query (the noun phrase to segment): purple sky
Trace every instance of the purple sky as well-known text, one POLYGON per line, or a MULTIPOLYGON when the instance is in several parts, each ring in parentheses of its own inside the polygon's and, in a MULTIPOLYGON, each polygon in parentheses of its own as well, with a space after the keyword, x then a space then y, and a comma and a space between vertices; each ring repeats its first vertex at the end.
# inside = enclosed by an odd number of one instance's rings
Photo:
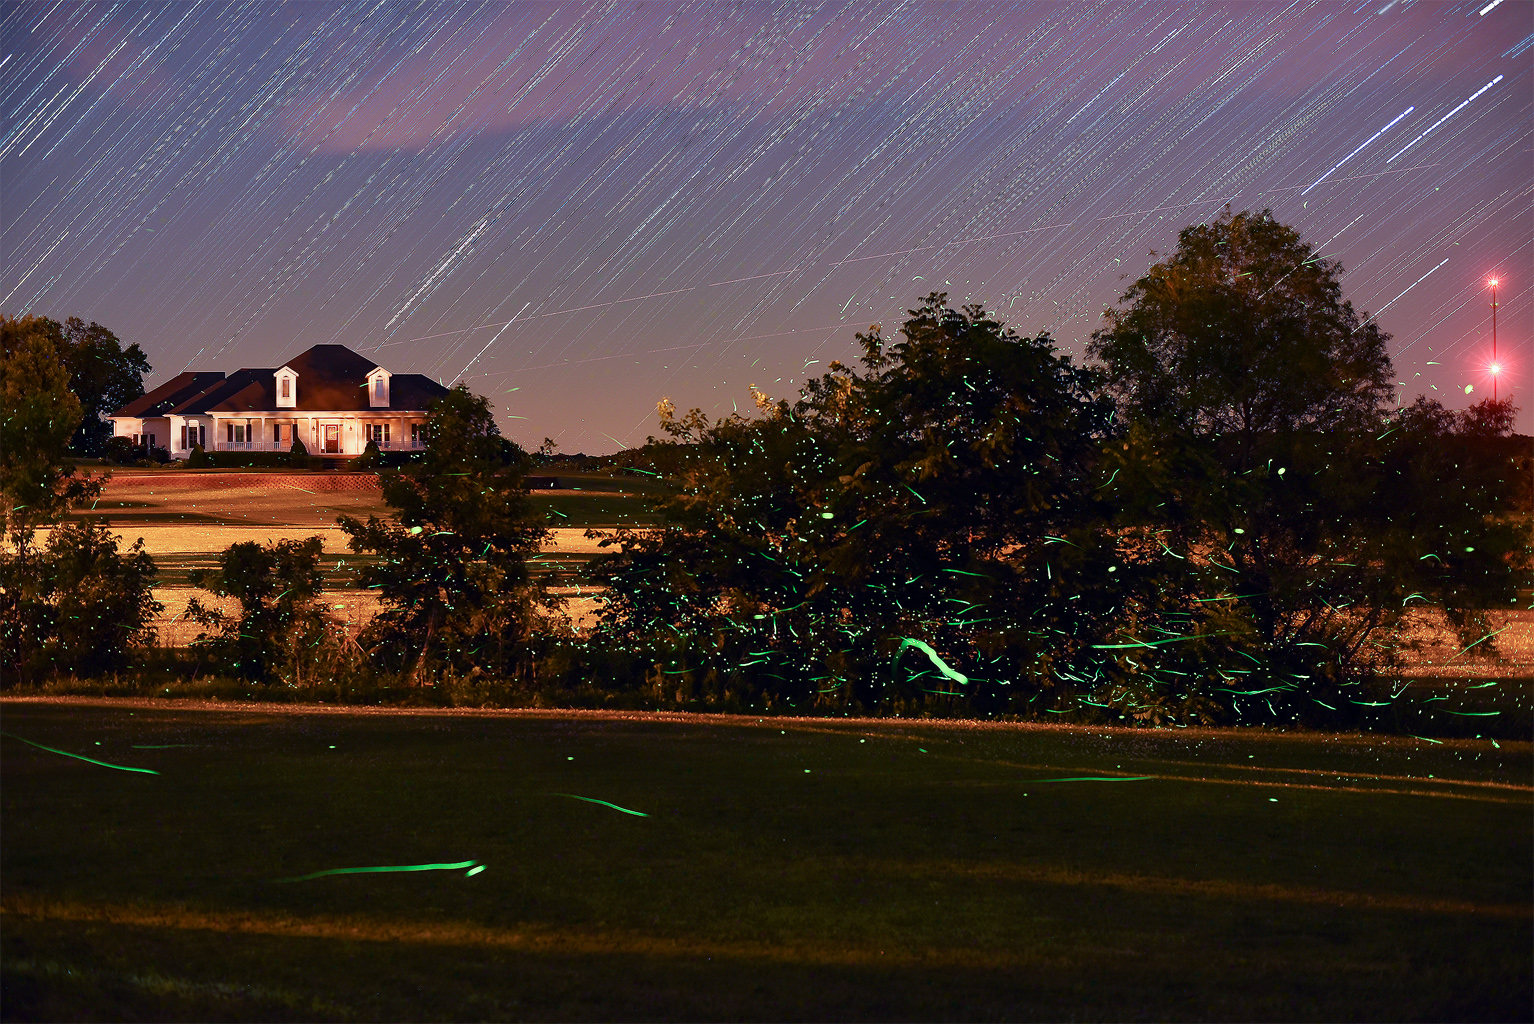
POLYGON ((853 333, 876 321, 893 328, 932 289, 997 310, 1022 333, 1051 332, 1063 350, 1079 354, 1102 312, 1186 224, 1265 206, 1346 267, 1345 294, 1389 330, 1403 396, 1427 393, 1459 408, 1491 391, 1489 276, 1499 274, 1501 390, 1525 406, 1518 428, 1534 434, 1531 278, 1534 3, 1479 3, 984 4, 705 4, 87 3, 48 0, 0 9, 0 312, 95 319, 149 353, 156 383, 181 370, 275 366, 313 343, 341 342, 398 371, 461 379, 493 400, 507 434, 530 446, 552 435, 565 451, 607 452, 654 434, 659 398, 717 413, 751 407, 749 384, 783 397, 833 359, 854 356, 853 333))

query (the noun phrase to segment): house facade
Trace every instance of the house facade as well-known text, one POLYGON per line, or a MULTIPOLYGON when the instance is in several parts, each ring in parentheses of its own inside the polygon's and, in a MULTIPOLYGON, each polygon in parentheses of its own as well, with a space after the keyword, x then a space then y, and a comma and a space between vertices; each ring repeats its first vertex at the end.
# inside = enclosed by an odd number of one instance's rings
POLYGON ((381 450, 424 448, 424 422, 431 403, 448 393, 448 388, 420 374, 396 374, 341 345, 316 345, 276 369, 240 369, 228 375, 217 371, 185 371, 110 415, 115 436, 130 437, 137 446, 167 448, 174 459, 186 459, 197 445, 207 450, 288 451, 297 439, 314 455, 357 456, 372 439, 381 450))

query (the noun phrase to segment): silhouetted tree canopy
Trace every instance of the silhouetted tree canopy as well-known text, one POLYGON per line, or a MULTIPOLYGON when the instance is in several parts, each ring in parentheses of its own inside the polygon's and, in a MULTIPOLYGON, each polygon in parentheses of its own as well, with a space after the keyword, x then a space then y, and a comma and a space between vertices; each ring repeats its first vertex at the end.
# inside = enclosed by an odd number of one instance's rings
POLYGON ((429 443, 419 462, 405 472, 386 472, 380 477, 384 500, 394 510, 390 520, 339 518, 353 550, 380 556, 362 570, 360 581, 376 591, 385 606, 361 638, 388 667, 450 666, 459 671, 513 672, 521 665, 539 607, 550 603, 546 592, 528 575, 527 560, 549 535, 545 516, 533 506, 522 483, 531 462, 520 447, 500 435, 487 400, 459 386, 433 404, 425 425, 429 443))
POLYGON ((0 500, 4 507, 4 531, 0 551, 0 682, 7 686, 49 675, 73 673, 92 676, 124 667, 131 649, 153 641, 152 618, 159 608, 150 593, 156 570, 140 543, 121 554, 116 538, 99 523, 61 523, 72 509, 99 496, 103 480, 79 475, 70 460, 70 442, 81 420, 81 403, 69 387, 59 324, 41 317, 0 318, 0 500), (35 542, 40 527, 51 530, 41 547, 35 542))
POLYGON ((80 454, 99 455, 112 432, 112 425, 102 418, 145 394, 143 379, 152 370, 148 358, 136 342, 124 348, 118 338, 108 329, 94 322, 87 325, 77 317, 68 317, 61 329, 61 352, 70 377, 70 386, 82 405, 82 421, 71 441, 71 447, 80 454))
POLYGON ((911 313, 893 345, 876 325, 858 338, 864 349, 861 369, 833 363, 828 374, 807 384, 796 404, 759 397, 757 419, 734 415, 712 424, 696 409, 679 421, 663 402, 662 425, 679 446, 670 477, 680 488, 663 530, 625 530, 608 541, 622 548, 595 569, 612 590, 605 635, 622 644, 654 637, 668 660, 659 670, 719 691, 753 689, 782 700, 859 707, 954 697, 976 708, 999 709, 1096 682, 1096 666, 1107 660, 1092 647, 1115 619, 1114 546, 1105 529, 1108 513, 1093 488, 1094 461, 1111 427, 1111 404, 1096 396, 1093 375, 1055 353, 1049 337, 1023 338, 974 305, 956 312, 935 292, 911 313))
POLYGON ((1527 567, 1527 532, 1500 518, 1507 466, 1472 465, 1464 454, 1472 438, 1508 435, 1511 407, 1486 404, 1458 418, 1429 402, 1396 409, 1385 334, 1341 297, 1341 265, 1323 258, 1270 214, 1228 213, 1218 222, 1184 229, 1176 251, 1133 284, 1090 345, 1128 422, 1125 438, 1107 449, 1104 465, 1123 538, 1138 541, 1133 574, 1145 582, 1123 640, 1138 683, 1120 702, 1165 706, 1207 718, 1258 711, 1282 721, 1345 718, 1375 700, 1369 684, 1398 663, 1413 608, 1438 607, 1467 633, 1480 628, 1485 607, 1508 604, 1527 567))
POLYGON ((45 318, 26 317, 18 319, 0 318, 0 498, 4 504, 6 535, 13 543, 28 544, 36 526, 57 521, 74 505, 99 495, 100 484, 76 474, 68 446, 82 419, 82 404, 72 391, 61 348, 62 338, 58 324, 45 318))

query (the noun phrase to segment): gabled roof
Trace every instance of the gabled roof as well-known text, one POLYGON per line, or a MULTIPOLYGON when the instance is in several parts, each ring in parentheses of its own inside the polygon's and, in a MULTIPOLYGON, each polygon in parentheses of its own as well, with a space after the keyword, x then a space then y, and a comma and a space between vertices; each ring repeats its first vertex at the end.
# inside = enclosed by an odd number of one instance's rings
POLYGON ((285 364, 297 374, 296 410, 327 411, 368 410, 370 406, 365 386, 367 376, 378 364, 340 345, 316 345, 285 364))
POLYGON ((216 371, 185 371, 129 403, 110 415, 134 417, 151 417, 165 415, 169 410, 201 392, 224 380, 224 373, 216 371))
POLYGON ((199 403, 203 412, 262 412, 275 410, 275 369, 243 369, 230 376, 225 386, 199 403))
MULTIPOLYGON (((243 368, 227 376, 217 372, 183 373, 112 415, 129 416, 197 415, 211 413, 267 413, 279 415, 308 412, 385 412, 384 407, 372 407, 366 386, 368 374, 379 365, 341 345, 316 345, 284 364, 297 375, 295 406, 277 408, 275 389, 277 368, 243 368)), ((425 410, 449 389, 421 374, 390 374, 388 410, 425 410)))
POLYGON ((274 379, 275 369, 242 368, 203 391, 192 396, 167 412, 176 415, 194 415, 217 411, 254 411, 275 406, 270 394, 274 379), (265 396, 258 392, 265 381, 265 396))
POLYGON ((408 374, 394 373, 390 379, 390 409, 428 409, 433 402, 449 393, 450 389, 425 375, 412 373, 408 374))

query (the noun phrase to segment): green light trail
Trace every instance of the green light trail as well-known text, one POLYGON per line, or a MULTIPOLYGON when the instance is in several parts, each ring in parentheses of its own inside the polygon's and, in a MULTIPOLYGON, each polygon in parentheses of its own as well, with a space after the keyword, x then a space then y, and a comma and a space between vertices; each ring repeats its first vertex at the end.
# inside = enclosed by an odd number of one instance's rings
POLYGON ((471 876, 482 871, 484 866, 473 860, 448 863, 433 863, 410 865, 361 867, 329 869, 294 877, 275 880, 284 883, 299 882, 327 876, 356 874, 413 872, 469 869, 465 875, 471 876))
POLYGON ((926 655, 935 667, 946 677, 962 685, 966 685, 970 682, 967 676, 949 667, 931 646, 920 640, 907 638, 902 640, 900 647, 895 654, 897 663, 901 653, 908 647, 914 647, 926 655))
POLYGON ((20 741, 36 748, 106 767, 124 771, 159 775, 159 772, 149 769, 124 766, 102 761, 39 744, 10 733, 0 732, 0 734, 20 741))
POLYGON ((561 796, 605 806, 629 815, 648 817, 647 813, 629 809, 603 800, 566 793, 555 793, 551 795, 561 796))
POLYGON ((1086 781, 1107 782, 1144 781, 1154 779, 1153 775, 1144 777, 1079 777, 1021 780, 1028 782, 1075 782, 1086 781))

